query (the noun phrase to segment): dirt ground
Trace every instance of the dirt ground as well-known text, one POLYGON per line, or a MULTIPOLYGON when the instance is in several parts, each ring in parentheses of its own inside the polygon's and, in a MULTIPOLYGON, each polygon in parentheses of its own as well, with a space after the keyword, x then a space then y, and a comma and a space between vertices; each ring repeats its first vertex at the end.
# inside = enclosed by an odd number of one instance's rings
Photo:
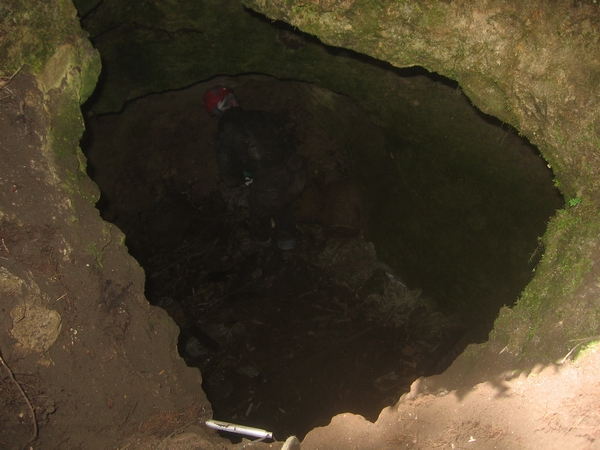
MULTIPOLYGON (((503 376, 478 383, 464 379, 461 374, 469 360, 462 356, 449 371, 441 376, 418 380, 413 387, 416 398, 410 399, 411 393, 397 405, 384 410, 375 424, 367 423, 360 417, 348 415, 337 416, 329 427, 317 429, 309 433, 302 444, 302 449, 332 449, 336 448, 389 449, 399 448, 428 449, 600 449, 600 420, 597 404, 600 387, 600 352, 596 346, 574 362, 567 362, 563 365, 539 366, 530 371, 505 370, 503 376)), ((490 372, 502 364, 498 361, 490 361, 490 372)))
MULTIPOLYGON (((183 178, 193 164, 172 165, 147 159, 146 169, 124 164, 124 171, 111 178, 89 154, 98 184, 110 179, 116 191, 133 191, 125 205, 101 204, 106 218, 133 232, 125 243, 144 268, 146 277, 121 244, 122 233, 101 221, 94 207, 75 194, 72 205, 64 206, 64 187, 53 175, 57 166, 43 151, 48 122, 33 78, 19 74, 0 91, 1 205, 0 249, 2 310, 0 401, 2 406, 0 442, 4 448, 249 448, 249 440, 225 440, 201 425, 209 417, 272 430, 279 442, 294 434, 302 439, 302 449, 468 448, 527 449, 599 448, 600 353, 593 347, 576 360, 523 372, 505 363, 503 349, 487 348, 487 373, 469 371, 475 352, 469 347, 443 375, 431 376, 444 370, 466 345, 463 317, 438 312, 433 301, 404 283, 400 274, 378 260, 374 247, 360 232, 360 227, 328 223, 314 212, 333 193, 314 176, 308 192, 314 194, 298 212, 302 219, 298 247, 290 252, 256 246, 243 224, 243 194, 209 189, 217 184, 212 161, 206 160, 208 176, 186 187, 135 183, 153 170, 163 176, 165 168, 183 178), (182 329, 179 334, 163 309, 167 310, 182 329), (174 352, 176 340, 188 366, 174 352), (199 339, 200 345, 187 347, 191 335, 199 339)), ((332 148, 319 166, 347 193, 353 190, 344 183, 344 158, 332 148)), ((252 444, 253 448, 281 448, 281 442, 252 444)), ((154 126, 169 128, 173 123, 158 115, 154 126)), ((198 133, 191 146, 210 138, 198 133)), ((128 158, 116 149, 110 158, 128 158)))

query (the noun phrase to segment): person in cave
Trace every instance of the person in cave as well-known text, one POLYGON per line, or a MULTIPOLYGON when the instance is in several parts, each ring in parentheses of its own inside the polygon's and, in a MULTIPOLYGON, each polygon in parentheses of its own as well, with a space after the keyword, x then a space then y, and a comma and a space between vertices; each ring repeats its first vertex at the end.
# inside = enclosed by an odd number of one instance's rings
POLYGON ((219 170, 223 182, 230 189, 237 188, 248 189, 249 225, 251 233, 261 246, 266 248, 271 245, 272 224, 274 223, 278 247, 283 250, 292 250, 296 244, 296 225, 292 204, 303 192, 306 181, 307 168, 305 159, 298 154, 284 123, 280 116, 269 111, 245 110, 240 106, 233 91, 225 86, 216 86, 204 92, 204 105, 209 115, 218 117, 219 122, 214 146, 219 170))

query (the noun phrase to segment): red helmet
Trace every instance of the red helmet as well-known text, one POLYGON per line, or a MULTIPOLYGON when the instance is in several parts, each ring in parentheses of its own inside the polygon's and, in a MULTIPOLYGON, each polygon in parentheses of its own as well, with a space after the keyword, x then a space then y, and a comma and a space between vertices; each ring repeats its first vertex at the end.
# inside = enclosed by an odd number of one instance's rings
POLYGON ((216 86, 212 88, 207 90, 204 95, 203 100, 206 110, 209 115, 215 115, 215 110, 220 102, 229 94, 234 94, 233 91, 223 86, 216 86))

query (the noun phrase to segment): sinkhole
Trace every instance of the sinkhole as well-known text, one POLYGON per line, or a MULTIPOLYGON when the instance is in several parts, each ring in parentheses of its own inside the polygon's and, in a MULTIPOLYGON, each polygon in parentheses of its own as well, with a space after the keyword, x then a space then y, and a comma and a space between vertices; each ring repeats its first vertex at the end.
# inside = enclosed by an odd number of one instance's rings
POLYGON ((126 235, 126 245, 147 273, 146 293, 150 302, 166 309, 181 329, 179 351, 189 365, 201 369, 204 388, 217 419, 274 430, 278 436, 303 435, 315 427, 327 424, 333 415, 351 411, 374 421, 384 407, 395 403, 417 377, 443 372, 468 343, 485 341, 501 306, 514 304, 541 255, 538 243, 549 218, 563 202, 552 182, 552 174, 537 151, 512 129, 474 109, 457 84, 417 68, 398 74, 401 89, 384 102, 404 102, 408 112, 403 121, 377 122, 352 99, 312 84, 255 74, 213 78, 186 88, 148 95, 128 103, 121 112, 87 116, 87 133, 82 145, 89 162, 90 174, 103 193, 98 207, 104 219, 117 225, 126 235), (201 101, 204 91, 217 83, 234 89, 243 108, 274 111, 284 115, 298 151, 308 161, 309 175, 304 193, 294 204, 299 234, 297 247, 290 251, 257 245, 246 226, 245 189, 227 189, 220 182, 213 149, 217 120, 206 115, 201 101))
POLYGON ((485 342, 501 307, 514 304, 542 255, 539 241, 548 220, 564 203, 539 152, 512 128, 474 108, 457 83, 419 67, 400 69, 346 49, 329 47, 287 25, 220 1, 199 15, 196 2, 155 16, 152 2, 120 9, 119 4, 100 3, 94 9, 80 9, 82 24, 103 56, 103 74, 96 93, 84 108, 87 130, 81 145, 87 157, 89 174, 103 193, 97 205, 102 217, 125 232, 127 248, 145 270, 147 300, 167 310, 180 329, 178 351, 188 364, 201 370, 204 389, 217 419, 272 430, 276 436, 303 436, 313 428, 327 424, 337 413, 352 412, 374 421, 384 407, 394 404, 416 378, 443 372, 469 343, 485 342), (299 153, 308 163, 307 187, 294 205, 299 236, 296 248, 288 251, 257 245, 247 226, 247 189, 228 189, 220 182, 213 146, 218 121, 207 116, 201 101, 205 91, 216 84, 232 87, 244 109, 272 111, 281 115, 299 153), (121 107, 120 99, 137 97, 121 107))

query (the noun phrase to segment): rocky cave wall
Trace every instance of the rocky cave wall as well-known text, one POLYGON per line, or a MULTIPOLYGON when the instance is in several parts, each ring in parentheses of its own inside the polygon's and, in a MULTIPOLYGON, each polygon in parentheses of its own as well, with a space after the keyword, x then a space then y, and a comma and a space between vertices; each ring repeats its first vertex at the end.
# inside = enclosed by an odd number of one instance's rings
MULTIPOLYGON (((352 49, 402 67, 419 65, 457 80, 476 107, 511 124, 536 145, 555 170, 556 180, 570 205, 554 217, 544 238, 545 254, 533 280, 514 309, 502 311, 488 346, 472 348, 463 358, 474 358, 484 352, 497 355, 502 348, 507 361, 524 360, 548 362, 567 353, 569 339, 597 334, 598 305, 597 276, 594 270, 599 245, 598 186, 599 87, 598 10, 593 2, 558 2, 548 9, 543 2, 517 2, 433 3, 378 1, 322 1, 318 2, 246 1, 247 5, 274 19, 282 19, 332 45, 352 49)), ((15 77, 30 74, 36 79, 22 105, 45 113, 36 119, 44 132, 35 139, 37 165, 4 155, 7 167, 15 167, 14 176, 31 177, 49 195, 36 203, 43 215, 22 215, 33 197, 23 197, 22 204, 6 198, 12 184, 3 182, 2 226, 57 227, 63 237, 51 243, 61 257, 52 262, 61 274, 79 260, 94 269, 95 287, 82 289, 77 280, 87 269, 76 268, 64 282, 80 312, 103 297, 101 286, 109 279, 129 293, 123 297, 125 314, 135 323, 119 330, 95 326, 93 317, 78 316, 100 343, 108 339, 105 358, 114 370, 139 373, 138 379, 151 391, 154 385, 131 355, 108 356, 116 335, 125 343, 136 339, 135 330, 153 322, 163 332, 146 335, 147 348, 164 348, 163 355, 175 354, 172 342, 165 343, 164 335, 174 337, 175 329, 164 313, 148 306, 141 297, 143 278, 138 266, 125 254, 121 235, 98 217, 93 204, 99 195, 84 173, 85 162, 77 145, 83 129, 79 106, 90 94, 99 70, 99 61, 79 27, 74 8, 69 1, 31 3, 8 2, 2 5, 2 59, 0 69, 2 93, 8 93, 15 77), (106 274, 102 260, 118 259, 130 272, 117 275, 106 274)), ((69 304, 56 301, 66 292, 58 287, 56 273, 31 269, 25 259, 7 264, 3 258, 2 289, 4 310, 15 314, 3 316, 2 355, 8 360, 21 357, 20 371, 39 370, 48 382, 56 382, 52 362, 72 339, 76 315, 69 304), (14 331, 14 320, 25 305, 61 320, 60 333, 20 341, 21 349, 14 347, 22 334, 14 331)), ((129 75, 154 81, 141 85, 134 79, 105 108, 118 110, 124 101, 155 90, 184 86, 198 79, 198 72, 181 70, 187 77, 175 84, 167 67, 175 67, 166 55, 160 78, 146 66, 130 67, 129 75)), ((170 356, 156 364, 157 375, 162 365, 186 378, 192 377, 180 360, 167 361, 170 356)), ((75 362, 92 356, 76 352, 65 358, 73 367, 72 375, 96 378, 98 374, 78 372, 75 362)), ((368 84, 363 106, 368 109, 381 95, 381 87, 368 84)), ((290 54, 298 44, 286 31, 276 33, 290 54)), ((105 402, 113 388, 99 381, 94 394, 105 402)), ((110 397, 111 408, 126 415, 127 399, 110 397)), ((197 9, 188 11, 188 17, 200 16, 210 2, 195 3, 197 9)), ((199 33, 177 23, 172 29, 186 37, 199 33)), ((170 40, 171 34, 150 27, 138 32, 157 33, 170 40)), ((374 117, 394 117, 394 112, 372 110, 374 117)), ((165 383, 161 388, 172 393, 183 388, 165 383)), ((223 25, 222 18, 214 18, 214 27, 204 32, 209 33, 223 25)), ((303 78, 334 87, 312 75, 303 78)), ((308 60, 324 50, 309 49, 308 60)), ((251 72, 252 60, 240 65, 251 72)), ((222 64, 218 71, 228 72, 228 65, 222 64)), ((248 37, 240 32, 239 45, 248 37)), ((149 413, 137 410, 141 420, 149 413)), ((84 400, 90 393, 79 392, 84 400)))
MULTIPOLYGON (((95 113, 119 110, 125 101, 151 92, 183 87, 218 74, 257 72, 306 81, 351 96, 369 115, 373 122, 391 131, 389 141, 399 146, 414 138, 417 131, 396 126, 419 113, 405 101, 381 102, 399 93, 396 68, 419 66, 454 79, 477 108, 511 125, 538 148, 554 172, 556 185, 565 195, 569 207, 555 217, 544 240, 545 259, 535 279, 523 295, 518 309, 503 312, 499 323, 507 322, 507 330, 496 335, 518 358, 531 351, 540 351, 554 357, 566 351, 539 336, 549 332, 563 341, 594 333, 597 308, 590 294, 576 291, 592 274, 597 224, 598 180, 598 108, 597 101, 599 66, 597 44, 598 7, 591 2, 560 2, 548 9, 541 1, 522 5, 517 2, 433 3, 370 1, 332 1, 308 2, 246 1, 244 5, 281 22, 274 25, 245 9, 237 2, 182 2, 176 10, 163 3, 151 1, 126 6, 115 0, 81 8, 84 26, 90 31, 91 39, 105 57, 105 78, 101 81, 97 99, 87 105, 95 113), (551 330, 548 324, 562 322, 561 326, 551 330), (320 45, 313 36, 330 46, 320 45), (570 298, 580 298, 574 306, 570 298), (132 56, 145 55, 142 61, 132 56)), ((423 107, 422 118, 430 116, 432 122, 441 123, 449 118, 423 107)))
POLYGON ((598 40, 598 6, 592 2, 559 2, 549 7, 545 2, 508 2, 430 3, 379 1, 346 1, 292 2, 251 0, 244 3, 272 18, 283 20, 331 45, 352 49, 402 67, 418 65, 456 80, 474 104, 480 109, 512 125, 537 146, 555 173, 556 182, 568 200, 569 207, 554 218, 544 239, 545 255, 533 281, 525 291, 516 307, 501 314, 492 337, 492 348, 505 348, 518 359, 541 355, 549 361, 564 354, 567 347, 557 346, 556 342, 593 335, 597 329, 598 310, 594 266, 597 259, 599 133, 598 98, 600 61, 596 44, 598 40))
POLYGON ((0 6, 0 40, 2 51, 0 66, 0 153, 2 157, 0 215, 0 305, 0 357, 2 376, 2 448, 23 448, 34 440, 42 448, 106 448, 123 439, 123 434, 113 424, 136 423, 136 428, 156 412, 180 411, 194 404, 203 406, 193 414, 198 417, 210 415, 210 408, 202 391, 187 388, 201 384, 200 372, 188 368, 175 352, 178 329, 163 310, 150 306, 144 297, 144 273, 123 244, 124 236, 116 227, 101 220, 95 207, 100 191, 86 174, 86 161, 78 146, 84 129, 80 106, 93 91, 100 69, 99 57, 80 28, 74 6, 69 1, 5 2, 0 6), (144 359, 140 344, 149 352, 159 352, 144 359), (144 395, 131 395, 136 386, 142 388, 144 395))
POLYGON ((599 185, 593 169, 597 164, 598 130, 597 109, 591 100, 598 91, 599 63, 596 48, 598 40, 598 7, 592 2, 559 2, 550 9, 544 2, 519 3, 503 1, 448 4, 444 2, 417 3, 384 1, 351 1, 293 2, 250 0, 244 3, 275 19, 284 20, 302 30, 316 35, 325 43, 358 51, 401 67, 420 66, 458 81, 474 104, 483 111, 513 125, 538 146, 561 180, 565 194, 570 197, 596 193, 599 185), (584 162, 566 158, 562 151, 575 146, 588 151, 584 162))

